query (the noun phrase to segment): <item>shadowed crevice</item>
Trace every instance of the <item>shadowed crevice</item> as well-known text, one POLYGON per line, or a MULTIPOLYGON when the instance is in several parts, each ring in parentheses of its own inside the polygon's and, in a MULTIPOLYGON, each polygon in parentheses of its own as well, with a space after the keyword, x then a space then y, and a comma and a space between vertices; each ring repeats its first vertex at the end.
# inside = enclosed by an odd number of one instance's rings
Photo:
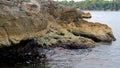
POLYGON ((17 63, 15 64, 20 63, 31 63, 35 61, 41 62, 41 61, 46 59, 46 58, 45 54, 41 53, 43 52, 42 48, 41 50, 40 47, 37 46, 33 41, 34 40, 22 40, 20 43, 9 47, 4 47, 0 48, 0 64, 13 64, 17 63))

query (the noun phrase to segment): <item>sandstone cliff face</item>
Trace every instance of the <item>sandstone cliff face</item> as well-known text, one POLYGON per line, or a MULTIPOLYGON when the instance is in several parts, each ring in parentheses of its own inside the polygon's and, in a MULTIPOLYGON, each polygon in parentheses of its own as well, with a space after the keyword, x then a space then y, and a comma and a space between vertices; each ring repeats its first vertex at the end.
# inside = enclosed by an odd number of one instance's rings
POLYGON ((11 45, 12 43, 15 44, 19 43, 22 40, 28 39, 42 35, 42 33, 46 32, 48 22, 47 21, 42 14, 41 12, 40 14, 40 7, 38 7, 36 3, 34 6, 34 3, 26 2, 22 2, 22 0, 17 1, 15 0, 1 0, 0 3, 0 33, 1 31, 0 36, 1 36, 0 40, 0 44, 3 45, 11 45))
POLYGON ((18 44, 21 40, 34 39, 39 45, 46 46, 56 46, 56 45, 64 47, 64 45, 66 46, 76 48, 74 47, 80 48, 84 48, 93 47, 97 44, 94 42, 109 41, 115 40, 114 36, 113 36, 111 28, 106 25, 98 23, 95 23, 84 21, 83 18, 88 18, 92 16, 88 13, 89 14, 86 14, 77 9, 73 7, 64 7, 59 5, 55 2, 50 0, 18 0, 20 1, 12 0, 1 0, 0 3, 0 46, 4 45, 5 46, 6 46, 14 44, 18 44))

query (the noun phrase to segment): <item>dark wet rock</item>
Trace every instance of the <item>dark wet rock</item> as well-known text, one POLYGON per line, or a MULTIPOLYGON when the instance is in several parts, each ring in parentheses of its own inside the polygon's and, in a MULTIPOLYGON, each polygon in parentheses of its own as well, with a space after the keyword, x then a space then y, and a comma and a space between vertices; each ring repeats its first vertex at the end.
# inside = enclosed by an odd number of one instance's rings
POLYGON ((85 49, 94 47, 96 45, 90 45, 86 43, 81 43, 83 42, 79 43, 81 42, 78 43, 77 41, 68 41, 64 43, 60 42, 59 42, 53 46, 57 45, 55 46, 60 47, 62 47, 68 49, 85 49))
POLYGON ((5 64, 15 64, 28 63, 26 64, 37 62, 42 62, 46 60, 46 55, 44 54, 44 50, 35 44, 34 45, 33 40, 25 40, 21 41, 18 45, 16 45, 9 47, 5 47, 7 46, 0 48, 0 65, 5 64))

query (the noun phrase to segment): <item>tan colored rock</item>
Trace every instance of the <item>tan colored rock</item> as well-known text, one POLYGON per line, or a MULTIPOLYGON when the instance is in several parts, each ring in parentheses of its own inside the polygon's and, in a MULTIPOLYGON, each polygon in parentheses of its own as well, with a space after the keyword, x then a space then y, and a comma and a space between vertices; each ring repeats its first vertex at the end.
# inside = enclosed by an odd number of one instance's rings
POLYGON ((96 42, 111 42, 116 40, 114 36, 113 37, 112 29, 106 25, 104 24, 97 23, 89 22, 82 20, 82 22, 73 26, 74 27, 70 28, 72 33, 77 36, 81 36, 92 39, 93 40, 96 42))
POLYGON ((88 22, 82 19, 91 17, 90 13, 84 13, 81 11, 73 7, 65 7, 61 6, 57 3, 51 0, 18 0, 20 1, 12 0, 1 0, 0 3, 0 46, 2 45, 6 46, 14 44, 18 44, 23 40, 27 40, 31 39, 36 41, 37 43, 38 44, 44 46, 60 46, 64 47, 64 44, 66 47, 79 48, 84 48, 93 47, 97 44, 95 42, 101 41, 105 41, 110 42, 113 40, 115 40, 114 36, 113 36, 111 28, 106 25, 97 23, 88 22))
POLYGON ((79 36, 76 36, 74 35, 65 28, 60 25, 56 23, 51 22, 51 24, 49 21, 49 31, 44 35, 40 38, 38 38, 40 37, 36 38, 36 40, 38 44, 43 46, 44 47, 50 47, 51 46, 56 47, 54 46, 58 47, 71 48, 76 48, 74 49, 81 48, 88 48, 95 47, 96 44, 93 40, 79 36))
POLYGON ((28 2, 23 2, 22 5, 24 9, 28 12, 33 13, 39 13, 40 11, 40 6, 39 6, 36 4, 28 2))
POLYGON ((7 38, 9 38, 5 29, 5 27, 0 27, 0 44, 3 45, 7 45, 5 44, 10 45, 9 39, 7 38))
MULTIPOLYGON (((2 46, 4 40, 5 42, 6 40, 6 44, 3 45, 7 45, 11 43, 16 44, 20 42, 22 40, 29 39, 39 36, 43 35, 47 30, 47 23, 48 23, 46 19, 42 17, 45 16, 40 13, 40 8, 38 8, 37 9, 37 5, 35 5, 36 7, 33 7, 33 4, 29 3, 24 3, 26 4, 22 6, 22 3, 20 8, 14 5, 13 5, 9 6, 4 4, 0 5, 3 7, 0 7, 0 28, 2 28, 2 29, 0 30, 4 32, 5 36, 1 36, 1 40, 0 42, 2 46), (31 8, 32 10, 29 9, 31 8), (10 7, 12 6, 12 8, 10 7), (3 28, 1 27, 5 27, 3 28), (6 34, 5 32, 6 30, 6 34), (9 38, 6 38, 7 37, 9 38)), ((2 33, 1 35, 3 35, 2 33)), ((12 1, 11 2, 12 4, 12 1)))
POLYGON ((90 13, 88 11, 87 13, 83 12, 82 13, 82 18, 91 18, 92 17, 90 13))

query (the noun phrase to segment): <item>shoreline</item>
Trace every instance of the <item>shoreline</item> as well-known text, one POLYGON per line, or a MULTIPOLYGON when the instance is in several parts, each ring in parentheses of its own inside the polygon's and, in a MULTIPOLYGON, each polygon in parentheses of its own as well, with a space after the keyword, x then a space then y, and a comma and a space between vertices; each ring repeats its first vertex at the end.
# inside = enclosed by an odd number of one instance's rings
POLYGON ((120 11, 110 11, 98 10, 82 10, 80 11, 91 12, 91 11, 94 12, 120 12, 120 11))
MULTIPOLYGON (((72 43, 70 46, 70 43, 63 44, 61 43, 62 44, 59 43, 51 47, 43 47, 39 45, 32 43, 32 45, 30 41, 30 43, 26 43, 26 45, 21 44, 19 45, 15 45, 13 46, 0 48, 0 61, 1 59, 0 63, 0 67, 2 65, 6 65, 11 64, 9 65, 24 64, 29 64, 44 63, 50 61, 55 58, 60 58, 62 57, 56 57, 58 56, 54 57, 51 56, 57 55, 59 56, 59 52, 60 54, 62 50, 63 54, 67 52, 71 51, 71 52, 75 50, 80 50, 79 53, 79 54, 83 54, 85 49, 86 52, 86 49, 88 53, 89 52, 93 49, 91 48, 79 48, 73 47, 71 48, 72 43), (64 46, 59 46, 62 45, 64 46), (67 46, 69 45, 70 47, 67 46)), ((111 43, 100 42, 96 44, 97 46, 104 45, 110 45, 111 43)), ((69 53, 68 54, 69 56, 69 53)))

